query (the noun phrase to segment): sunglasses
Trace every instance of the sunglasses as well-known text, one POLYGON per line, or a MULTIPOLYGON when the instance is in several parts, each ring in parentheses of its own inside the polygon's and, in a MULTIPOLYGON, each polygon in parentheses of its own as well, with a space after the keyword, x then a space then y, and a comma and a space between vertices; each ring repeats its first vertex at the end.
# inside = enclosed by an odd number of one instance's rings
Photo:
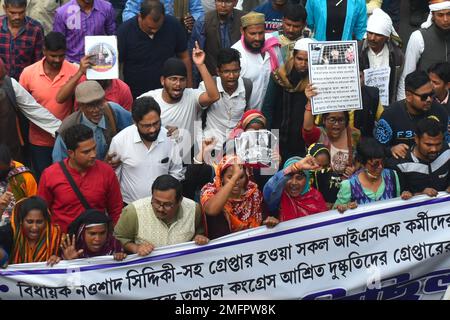
POLYGON ((420 94, 415 93, 417 92, 409 91, 413 94, 419 97, 420 97, 421 102, 422 101, 426 101, 428 98, 429 97, 433 98, 435 94, 434 91, 432 91, 428 93, 420 94))

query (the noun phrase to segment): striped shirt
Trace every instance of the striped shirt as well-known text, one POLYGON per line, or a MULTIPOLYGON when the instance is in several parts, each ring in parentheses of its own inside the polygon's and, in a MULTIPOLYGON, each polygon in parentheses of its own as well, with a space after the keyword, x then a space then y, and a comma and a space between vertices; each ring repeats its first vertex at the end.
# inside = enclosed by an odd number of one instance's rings
POLYGON ((38 61, 42 58, 43 38, 44 38, 43 29, 40 23, 35 20, 28 17, 25 18, 25 23, 15 37, 11 33, 8 27, 7 16, 0 16, 0 58, 4 61, 7 74, 14 79, 18 80, 24 68, 38 61))
POLYGON ((450 149, 448 144, 445 142, 443 147, 437 158, 431 162, 426 162, 416 157, 413 153, 413 148, 410 148, 405 158, 396 160, 392 158, 388 162, 387 166, 397 171, 403 191, 409 191, 413 193, 423 192, 424 188, 432 188, 438 191, 444 191, 450 184, 450 149))
POLYGON ((72 62, 79 62, 84 55, 85 47, 85 36, 104 35, 111 35, 115 34, 115 12, 111 4, 104 0, 95 0, 92 10, 88 15, 82 10, 76 0, 72 0, 60 8, 56 12, 55 18, 53 26, 53 31, 58 31, 66 36, 67 44, 66 59, 72 62))

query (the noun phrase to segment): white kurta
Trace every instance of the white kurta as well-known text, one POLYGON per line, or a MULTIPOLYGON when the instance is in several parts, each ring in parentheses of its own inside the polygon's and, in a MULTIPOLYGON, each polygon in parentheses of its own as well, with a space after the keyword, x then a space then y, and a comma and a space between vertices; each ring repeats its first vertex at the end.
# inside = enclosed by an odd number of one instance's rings
POLYGON ((417 64, 421 56, 424 51, 424 40, 420 30, 415 30, 411 35, 407 47, 405 55, 405 62, 403 72, 400 78, 398 86, 397 101, 405 99, 405 77, 410 73, 416 70, 417 64))
MULTIPOLYGON (((217 141, 215 145, 219 148, 222 148, 224 143, 231 132, 240 120, 246 108, 245 93, 245 87, 242 78, 239 78, 238 82, 238 86, 235 91, 230 96, 223 88, 220 77, 216 77, 216 82, 220 95, 220 99, 214 103, 208 108, 206 126, 203 135, 207 138, 215 137, 217 141)), ((200 90, 205 90, 204 82, 201 82, 199 86, 200 90)), ((197 136, 197 140, 200 144, 201 140, 197 136)))
MULTIPOLYGON (((245 49, 240 40, 231 47, 240 52, 241 56, 240 63, 241 61, 241 77, 247 78, 251 80, 253 84, 252 94, 250 98, 248 108, 251 109, 261 110, 267 88, 270 78, 271 70, 270 57, 268 53, 265 53, 264 57, 259 53, 253 53, 245 49)), ((267 34, 265 36, 266 40, 274 36, 267 34)), ((278 50, 277 56, 281 57, 281 53, 278 48, 275 49, 278 50)))

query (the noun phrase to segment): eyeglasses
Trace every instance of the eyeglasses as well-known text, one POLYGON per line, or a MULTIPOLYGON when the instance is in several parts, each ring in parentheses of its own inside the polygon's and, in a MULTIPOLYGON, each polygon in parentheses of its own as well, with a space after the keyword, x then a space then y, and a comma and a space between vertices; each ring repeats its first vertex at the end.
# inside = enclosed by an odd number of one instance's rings
POLYGON ((231 6, 233 5, 233 1, 227 1, 219 0, 214 1, 218 4, 221 4, 225 6, 231 6))
POLYGON ((149 129, 153 128, 158 129, 160 127, 161 123, 160 119, 159 121, 155 122, 156 123, 147 124, 137 123, 140 128, 145 129, 149 129))
POLYGON ((156 209, 160 209, 161 207, 165 210, 167 211, 172 209, 174 208, 176 204, 172 203, 162 203, 152 198, 151 203, 156 209))
POLYGON ((326 121, 333 125, 336 124, 342 125, 343 124, 346 122, 345 118, 336 118, 330 117, 332 118, 326 118, 326 121))
POLYGON ((422 101, 426 101, 430 96, 433 100, 433 98, 435 95, 434 91, 428 92, 430 93, 419 94, 415 92, 411 91, 408 91, 415 95, 419 97, 420 97, 421 102, 422 101))
POLYGON ((220 70, 220 74, 221 73, 226 76, 231 75, 240 75, 241 69, 238 69, 234 70, 220 70))

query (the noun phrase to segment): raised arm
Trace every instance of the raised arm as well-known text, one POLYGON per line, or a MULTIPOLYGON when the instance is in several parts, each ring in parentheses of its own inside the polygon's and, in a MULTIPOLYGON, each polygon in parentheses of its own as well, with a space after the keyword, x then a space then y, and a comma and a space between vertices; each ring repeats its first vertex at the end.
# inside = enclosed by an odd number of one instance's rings
POLYGON ((233 164, 233 172, 232 176, 225 185, 221 187, 217 194, 212 197, 205 203, 204 208, 205 213, 212 216, 216 216, 220 214, 223 210, 226 203, 231 194, 233 188, 240 177, 242 171, 241 168, 243 167, 238 164, 233 164))
POLYGON ((79 84, 81 78, 86 75, 87 69, 93 64, 89 61, 92 56, 85 56, 81 59, 79 69, 76 74, 69 79, 64 86, 62 86, 58 92, 56 97, 56 101, 61 104, 66 102, 68 99, 73 98, 75 91, 76 86, 79 84))
POLYGON ((182 60, 186 67, 187 71, 187 87, 192 88, 193 84, 192 71, 192 64, 191 59, 190 59, 188 50, 186 50, 177 54, 177 57, 182 60))
POLYGON ((200 105, 205 107, 209 106, 218 100, 219 100, 220 96, 217 87, 216 83, 210 74, 204 63, 205 59, 205 53, 199 46, 198 42, 196 42, 192 52, 192 59, 196 66, 200 74, 205 86, 206 91, 200 95, 199 100, 200 105))

